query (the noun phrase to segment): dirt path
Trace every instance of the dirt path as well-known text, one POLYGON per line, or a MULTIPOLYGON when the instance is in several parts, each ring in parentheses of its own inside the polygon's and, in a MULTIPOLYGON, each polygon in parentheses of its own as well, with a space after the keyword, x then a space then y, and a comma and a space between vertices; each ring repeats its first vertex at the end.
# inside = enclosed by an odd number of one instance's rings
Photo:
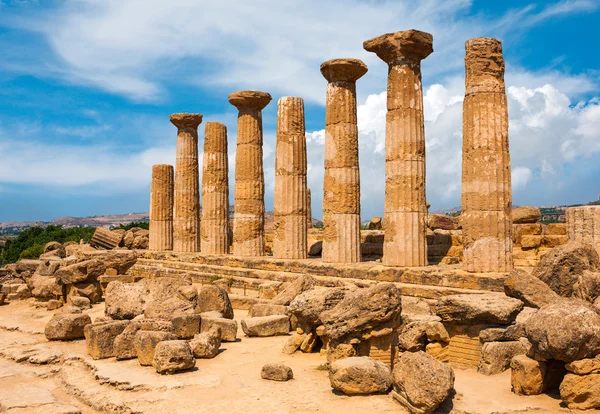
MULTIPOLYGON (((53 312, 36 309, 25 302, 16 302, 0 307, 0 412, 17 413, 89 413, 104 412, 127 413, 212 413, 218 412, 237 413, 403 413, 403 409, 387 395, 349 397, 332 393, 327 372, 319 369, 326 359, 318 354, 305 354, 283 355, 280 350, 287 337, 245 338, 240 329, 236 343, 223 343, 220 354, 213 360, 198 360, 194 370, 171 376, 161 376, 150 367, 140 367, 137 360, 121 361, 110 359, 95 361, 86 355, 84 341, 66 342, 48 342, 43 335, 43 329, 53 312), (260 371, 263 365, 272 362, 284 362, 294 370, 294 380, 285 383, 265 381, 260 378, 260 371)), ((456 369, 456 394, 452 402, 444 406, 444 412, 490 413, 525 411, 554 413, 569 411, 560 408, 560 400, 545 395, 530 397, 520 397, 510 393, 510 372, 488 378, 471 370, 456 369)), ((103 303, 90 310, 92 319, 103 314, 103 303)), ((246 316, 246 311, 236 311, 236 320, 246 316)))

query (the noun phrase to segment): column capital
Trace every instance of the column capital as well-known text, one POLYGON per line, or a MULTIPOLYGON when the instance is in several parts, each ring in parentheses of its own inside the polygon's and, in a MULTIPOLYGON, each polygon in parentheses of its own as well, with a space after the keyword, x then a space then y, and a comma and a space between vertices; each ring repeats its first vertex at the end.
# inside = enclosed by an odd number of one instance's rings
POLYGON ((178 129, 187 128, 192 128, 197 129, 198 125, 202 122, 203 114, 181 113, 175 113, 170 115, 170 119, 171 123, 175 125, 178 129))
POLYGON ((378 57, 387 63, 392 64, 398 61, 419 61, 430 55, 433 51, 433 36, 428 33, 412 29, 410 30, 385 34, 363 42, 363 48, 370 52, 376 53, 378 57))
POLYGON ((320 69, 323 76, 330 82, 342 81, 349 82, 355 82, 365 74, 367 73, 368 69, 365 63, 358 59, 348 58, 340 58, 326 61, 321 64, 320 69))
POLYGON ((250 109, 261 110, 268 105, 272 98, 270 94, 266 92, 250 90, 240 91, 231 93, 228 97, 229 103, 236 107, 239 110, 246 109, 250 109))
POLYGON ((465 46, 466 53, 465 56, 466 81, 467 89, 474 91, 494 91, 504 86, 504 78, 505 64, 502 52, 502 44, 499 40, 492 38, 474 38, 466 41, 465 46))

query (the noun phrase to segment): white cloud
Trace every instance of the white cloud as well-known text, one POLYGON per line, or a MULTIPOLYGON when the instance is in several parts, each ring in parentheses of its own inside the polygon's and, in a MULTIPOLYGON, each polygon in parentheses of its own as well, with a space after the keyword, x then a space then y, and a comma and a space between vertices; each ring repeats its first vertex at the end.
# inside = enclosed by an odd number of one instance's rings
POLYGON ((357 57, 366 61, 372 71, 361 80, 360 93, 366 96, 380 90, 385 78, 385 65, 375 55, 362 50, 362 41, 380 34, 414 27, 433 33, 435 50, 423 66, 428 77, 445 76, 462 70, 463 44, 468 38, 484 35, 508 38, 517 30, 536 25, 557 16, 590 11, 596 7, 593 2, 585 0, 562 0, 540 7, 529 6, 507 11, 505 15, 494 18, 472 13, 472 2, 468 0, 453 0, 442 2, 431 0, 416 2, 408 0, 365 2, 354 0, 283 2, 277 0, 200 2, 196 0, 66 0, 55 10, 44 9, 37 18, 30 13, 7 17, 6 23, 42 33, 57 58, 51 66, 45 61, 44 70, 51 76, 59 76, 71 83, 89 84, 109 92, 126 96, 137 101, 152 101, 165 97, 168 93, 165 83, 174 81, 206 87, 263 89, 275 94, 302 95, 307 101, 322 103, 324 82, 318 69, 321 62, 336 57, 357 57))

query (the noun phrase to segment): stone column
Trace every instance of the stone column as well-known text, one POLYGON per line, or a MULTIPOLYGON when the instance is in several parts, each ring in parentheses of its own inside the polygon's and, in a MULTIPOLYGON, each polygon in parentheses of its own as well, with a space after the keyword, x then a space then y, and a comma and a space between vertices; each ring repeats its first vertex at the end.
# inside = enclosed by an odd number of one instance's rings
POLYGON ((512 207, 511 173, 509 152, 507 98, 505 92, 504 75, 505 67, 500 40, 488 38, 475 38, 467 41, 465 61, 466 75, 466 87, 463 108, 462 220, 463 226, 464 268, 470 272, 508 272, 513 268, 512 245, 511 237, 512 225, 511 213, 512 207))
POLYGON ((356 81, 368 71, 366 65, 358 59, 335 59, 322 63, 320 71, 328 81, 326 101, 326 126, 325 130, 323 220, 324 225, 322 261, 332 263, 347 263, 360 262, 360 186, 356 94, 356 81))
POLYGON ((152 166, 152 178, 150 200, 150 218, 149 241, 149 250, 154 250, 161 251, 173 249, 173 203, 174 181, 174 173, 173 166, 165 164, 158 164, 152 166))
POLYGON ((174 197, 173 250, 177 252, 200 252, 200 219, 198 145, 198 138, 197 129, 202 120, 202 114, 177 113, 171 115, 170 120, 178 129, 176 151, 175 186, 174 197))
POLYGON ((310 188, 306 188, 306 212, 307 224, 307 228, 310 229, 313 227, 312 224, 312 213, 311 202, 312 204, 311 197, 311 192, 310 188))
POLYGON ((386 34, 364 42, 365 50, 375 53, 388 64, 387 112, 386 119, 386 183, 384 213, 386 223, 382 263, 389 266, 403 266, 414 267, 427 265, 426 219, 427 215, 425 183, 425 148, 423 102, 421 76, 421 61, 433 52, 433 38, 431 34, 415 30, 386 34))
POLYGON ((239 91, 229 95, 229 102, 239 110, 237 139, 234 202, 233 254, 240 256, 264 256, 264 189, 262 116, 261 111, 272 99, 270 94, 258 91, 239 91))
POLYGON ((600 206, 581 206, 579 207, 571 207, 566 209, 566 224, 568 241, 579 242, 593 246, 600 256, 600 206))
POLYGON ((229 238, 228 234, 229 224, 229 200, 227 127, 220 122, 208 122, 205 126, 205 135, 203 161, 202 188, 201 250, 205 254, 227 254, 229 250, 229 238))
POLYGON ((307 168, 304 105, 303 99, 298 97, 282 97, 278 104, 276 155, 274 197, 274 229, 273 254, 274 258, 303 259, 307 258, 306 193, 306 178, 307 168))

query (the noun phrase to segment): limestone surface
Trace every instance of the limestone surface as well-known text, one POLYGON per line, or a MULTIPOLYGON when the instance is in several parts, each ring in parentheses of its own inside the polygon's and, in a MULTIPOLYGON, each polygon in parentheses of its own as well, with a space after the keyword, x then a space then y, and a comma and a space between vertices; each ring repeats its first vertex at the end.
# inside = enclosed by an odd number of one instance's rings
POLYGON ((264 337, 280 335, 287 335, 290 330, 289 317, 285 315, 274 315, 270 316, 258 317, 242 319, 241 324, 243 330, 246 335, 250 337, 256 336, 257 337, 264 337))
POLYGON ((351 357, 338 360, 332 363, 329 370, 329 377, 332 388, 347 395, 365 395, 386 392, 392 386, 392 376, 389 367, 381 362, 369 357, 351 357))
MULTIPOLYGON (((152 166, 152 179, 150 199, 150 218, 149 249, 161 251, 173 249, 173 216, 174 194, 174 171, 173 166, 166 164, 158 164, 152 166)), ((132 244, 134 242, 132 234, 132 244)))
POLYGON ((571 207, 566 209, 566 215, 567 235, 569 241, 578 242, 591 245, 597 252, 600 256, 600 206, 581 206, 579 207, 571 207))
POLYGON ((501 41, 489 38, 475 38, 467 41, 465 58, 466 78, 465 82, 466 88, 463 106, 463 133, 462 212, 461 219, 463 228, 464 268, 470 272, 509 272, 513 267, 511 232, 512 228, 511 212, 512 208, 512 196, 510 158, 508 144, 508 114, 504 80, 504 64, 501 41))
POLYGON ((540 395, 544 390, 544 379, 546 372, 546 363, 542 361, 538 361, 525 355, 518 355, 513 358, 510 365, 511 369, 511 385, 513 393, 520 395, 540 395))
POLYGON ((351 263, 360 262, 360 175, 358 157, 358 136, 356 106, 356 81, 368 71, 366 65, 358 59, 332 59, 321 64, 321 73, 328 81, 326 103, 326 126, 325 130, 323 220, 324 229, 322 258, 324 262, 343 263, 351 263))
POLYGON ((86 314, 72 314, 60 312, 55 314, 50 321, 46 324, 44 332, 45 335, 48 340, 71 340, 84 338, 84 330, 85 326, 92 323, 90 316, 86 314))
POLYGON ((215 285, 208 285, 201 288, 198 293, 198 305, 196 309, 197 314, 212 311, 220 312, 223 318, 233 319, 234 313, 228 294, 225 290, 215 285))
POLYGON ((508 325, 513 322, 523 307, 523 303, 519 300, 495 293, 490 293, 486 294, 463 294, 446 296, 440 299, 436 306, 436 314, 441 317, 443 322, 450 322, 467 325, 472 324, 489 324, 508 325))
POLYGON ((113 321, 111 322, 104 322, 89 324, 85 326, 84 331, 86 342, 86 348, 89 355, 94 359, 100 359, 109 358, 115 356, 114 347, 115 338, 123 332, 130 322, 131 321, 113 321))
POLYGON ((274 364, 266 364, 262 367, 261 372, 261 378, 268 380, 275 381, 288 381, 293 379, 293 373, 292 369, 288 366, 280 363, 274 364))
POLYGON ((195 361, 190 346, 186 341, 178 340, 168 340, 157 343, 152 364, 153 366, 159 374, 173 374, 177 372, 193 368, 195 365, 195 361))
POLYGON ((217 326, 213 326, 210 330, 196 335, 194 337, 189 343, 195 358, 206 358, 208 359, 213 358, 218 355, 221 344, 221 329, 217 326))

